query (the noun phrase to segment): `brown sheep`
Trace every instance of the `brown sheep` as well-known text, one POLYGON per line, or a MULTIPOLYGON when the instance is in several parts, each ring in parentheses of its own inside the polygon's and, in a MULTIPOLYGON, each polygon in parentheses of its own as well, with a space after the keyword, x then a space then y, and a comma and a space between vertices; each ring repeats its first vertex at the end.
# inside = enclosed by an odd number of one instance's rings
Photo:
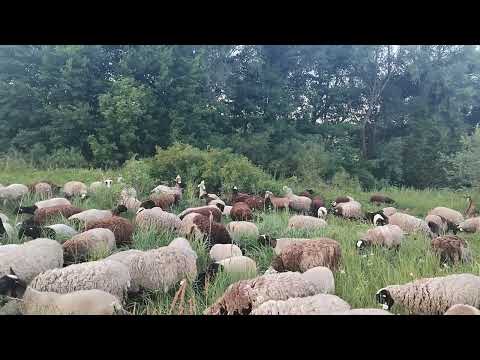
POLYGON ((273 208, 275 210, 282 210, 289 209, 290 201, 291 200, 287 197, 278 197, 274 196, 272 192, 268 191, 266 191, 265 196, 265 206, 269 208, 273 208))
POLYGON ((243 202, 244 202, 249 206, 252 211, 259 210, 263 211, 265 207, 265 201, 262 197, 254 195, 252 195, 244 200, 243 202))
POLYGON ((232 196, 230 202, 232 205, 237 202, 243 202, 247 199, 252 196, 252 195, 245 193, 238 192, 238 189, 235 185, 232 189, 232 196))
POLYGON ((327 238, 321 238, 319 239, 296 242, 286 246, 272 261, 272 268, 279 272, 294 271, 304 272, 312 268, 319 266, 327 267, 333 271, 337 270, 341 260, 341 253, 340 244, 335 240, 327 238))
POLYGON ((454 235, 444 235, 434 238, 431 242, 431 246, 434 252, 439 256, 442 263, 446 263, 455 264, 461 262, 469 262, 471 259, 471 254, 470 250, 466 241, 454 235))
POLYGON ((159 207, 163 210, 166 211, 170 210, 171 206, 175 204, 177 201, 174 195, 172 194, 160 192, 161 193, 152 193, 149 197, 149 199, 141 203, 140 206, 146 209, 150 209, 154 207, 159 207))
POLYGON ((214 221, 219 222, 221 221, 222 215, 222 211, 217 206, 213 205, 207 205, 209 206, 196 207, 192 208, 188 208, 182 212, 178 215, 181 220, 187 215, 191 213, 197 213, 202 215, 208 217, 212 214, 214 221))
POLYGON ((40 208, 35 211, 33 218, 34 223, 37 225, 42 225, 46 223, 49 219, 55 216, 59 216, 60 215, 66 218, 81 212, 85 210, 69 205, 60 205, 44 208, 40 208))
POLYGON ((248 221, 253 219, 253 215, 252 211, 248 205, 246 203, 242 202, 236 202, 232 207, 230 214, 232 220, 237 221, 248 221))
POLYGON ((370 198, 370 202, 372 203, 381 204, 379 203, 384 203, 391 204, 396 202, 391 198, 385 195, 381 194, 373 194, 370 198))
POLYGON ((112 216, 112 217, 95 221, 90 221, 86 227, 86 230, 97 228, 105 228, 110 230, 114 233, 115 237, 116 245, 119 247, 123 245, 128 245, 132 243, 132 236, 134 231, 134 227, 132 223, 128 220, 122 217, 118 216, 112 216))
POLYGON ((208 217, 200 214, 197 214, 192 221, 194 225, 190 230, 190 234, 193 234, 196 228, 203 234, 205 241, 206 239, 210 247, 216 244, 232 244, 232 239, 229 233, 224 225, 213 220, 212 216, 208 217))

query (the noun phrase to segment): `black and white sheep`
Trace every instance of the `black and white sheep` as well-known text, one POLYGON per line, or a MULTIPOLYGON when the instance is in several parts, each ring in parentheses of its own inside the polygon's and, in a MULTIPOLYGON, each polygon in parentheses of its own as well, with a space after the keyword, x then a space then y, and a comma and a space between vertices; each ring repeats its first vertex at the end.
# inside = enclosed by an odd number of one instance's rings
POLYGON ((399 226, 395 225, 388 224, 383 226, 379 226, 368 230, 356 243, 356 248, 361 249, 371 246, 380 246, 388 248, 399 248, 401 244, 404 239, 404 232, 399 226))
POLYGON ((65 224, 56 224, 45 226, 40 226, 35 224, 31 222, 24 221, 19 228, 18 237, 21 238, 25 236, 30 237, 33 239, 43 237, 48 238, 62 242, 78 234, 78 231, 69 226, 65 224))
POLYGON ((36 202, 34 205, 30 206, 22 206, 16 209, 14 213, 23 214, 31 214, 33 215, 37 209, 52 207, 57 206, 72 206, 72 205, 69 200, 68 200, 64 198, 50 198, 52 199, 48 199, 36 202))
POLYGON ((470 218, 458 224, 457 229, 455 229, 461 232, 474 233, 478 231, 480 231, 480 217, 473 217, 475 218, 470 218))

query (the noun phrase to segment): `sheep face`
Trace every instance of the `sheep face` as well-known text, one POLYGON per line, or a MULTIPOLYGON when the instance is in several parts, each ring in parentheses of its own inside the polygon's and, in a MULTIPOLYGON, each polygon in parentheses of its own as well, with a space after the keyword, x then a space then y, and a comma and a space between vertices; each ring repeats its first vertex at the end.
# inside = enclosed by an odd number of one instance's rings
POLYGON ((25 282, 20 279, 14 272, 12 268, 10 268, 10 274, 7 274, 0 278, 0 295, 8 296, 15 298, 22 298, 27 286, 25 282))
POLYGON ((390 310, 394 303, 394 301, 389 291, 385 289, 380 289, 376 294, 376 299, 379 304, 381 304, 384 310, 390 310))
POLYGON ((266 234, 262 234, 257 239, 259 243, 265 246, 267 246, 276 247, 276 243, 277 243, 276 239, 266 234))
POLYGON ((34 206, 28 206, 20 207, 14 210, 15 213, 18 214, 29 214, 33 215, 36 210, 38 209, 36 205, 32 205, 34 206))
POLYGON ((113 180, 109 179, 105 180, 104 179, 104 183, 108 189, 109 188, 110 188, 112 184, 113 180))
POLYGON ((140 204, 140 208, 137 210, 137 214, 145 209, 150 209, 155 207, 155 202, 152 200, 146 200, 140 204))
POLYGON ((222 212, 223 213, 225 207, 224 205, 220 203, 216 203, 215 206, 217 206, 222 212))
POLYGON ((362 249, 363 251, 367 246, 366 242, 363 240, 358 240, 356 243, 356 247, 360 253, 361 251, 362 253, 362 249))
POLYGON ((34 239, 38 238, 43 237, 49 238, 55 240, 56 238, 56 234, 55 230, 52 229, 47 227, 43 227, 29 223, 24 222, 20 226, 18 233, 18 237, 20 238, 24 236, 26 236, 30 237, 34 239))
POLYGON ((320 207, 318 210, 317 214, 318 218, 324 218, 326 217, 328 212, 326 208, 324 207, 320 207))
POLYGON ((377 226, 383 226, 389 223, 386 217, 382 215, 377 213, 374 217, 373 220, 374 225, 377 226))

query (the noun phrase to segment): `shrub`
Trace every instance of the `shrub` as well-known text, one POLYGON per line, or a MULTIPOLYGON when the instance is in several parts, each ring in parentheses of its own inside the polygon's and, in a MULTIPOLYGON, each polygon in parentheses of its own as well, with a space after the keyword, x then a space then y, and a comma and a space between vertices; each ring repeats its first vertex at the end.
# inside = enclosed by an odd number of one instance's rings
POLYGON ((152 170, 152 166, 148 160, 136 160, 134 157, 126 161, 122 169, 122 176, 125 182, 135 188, 139 194, 138 195, 142 194, 146 194, 150 192, 155 186, 155 182, 151 175, 152 170))

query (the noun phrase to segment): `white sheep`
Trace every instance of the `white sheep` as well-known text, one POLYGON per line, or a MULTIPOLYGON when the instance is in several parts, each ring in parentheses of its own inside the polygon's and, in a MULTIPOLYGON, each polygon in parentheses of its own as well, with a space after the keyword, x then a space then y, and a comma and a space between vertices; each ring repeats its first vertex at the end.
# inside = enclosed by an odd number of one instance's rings
POLYGON ((145 209, 141 210, 141 207, 138 212, 135 219, 135 224, 141 229, 145 229, 154 228, 158 231, 175 231, 180 229, 182 225, 182 220, 175 214, 164 211, 161 208, 155 207, 151 209, 145 209))
POLYGON ((216 262, 218 266, 218 270, 222 269, 221 270, 226 273, 235 274, 241 274, 248 277, 257 275, 257 267, 256 262, 252 259, 246 256, 240 255, 241 256, 236 256, 223 259, 216 262))
POLYGON ((427 215, 436 215, 442 217, 452 224, 457 224, 463 221, 464 221, 464 219, 463 215, 459 212, 455 210, 445 207, 437 207, 429 211, 427 215))
POLYGON ((396 303, 403 307, 413 314, 440 315, 444 313, 452 306, 456 304, 464 304, 472 306, 476 308, 480 308, 480 277, 472 274, 465 273, 429 278, 423 278, 401 285, 391 285, 381 289, 376 294, 376 300, 383 306, 385 310, 390 310, 392 306, 396 303))
POLYGON ((361 236, 360 240, 357 241, 356 246, 360 249, 369 246, 373 245, 378 246, 383 246, 389 248, 398 248, 401 244, 404 238, 404 232, 399 226, 387 224, 383 226, 379 226, 368 230, 365 234, 361 236))
POLYGON ((242 256, 242 252, 240 248, 236 245, 232 244, 215 244, 210 250, 209 254, 211 259, 215 262, 228 258, 236 256, 242 256))
POLYGON ((386 216, 388 217, 392 215, 397 212, 397 209, 393 207, 385 207, 387 208, 383 208, 382 210, 385 215, 386 216))
POLYGON ((358 219, 362 218, 362 214, 361 205, 358 201, 352 200, 351 201, 339 203, 334 207, 334 214, 341 217, 349 219, 358 219))
POLYGON ((391 225, 396 225, 400 227, 406 234, 412 233, 419 232, 431 238, 435 237, 434 236, 430 229, 428 225, 424 220, 405 213, 396 212, 392 215, 388 217, 388 223, 391 225))
POLYGON ((112 251, 116 245, 114 233, 110 229, 102 228, 94 228, 81 233, 74 236, 70 239, 63 243, 64 259, 70 261, 77 261, 81 259, 84 259, 90 255, 99 252, 112 251))
POLYGON ((29 192, 29 190, 27 186, 22 184, 11 184, 11 185, 4 187, 0 187, 0 200, 4 200, 5 204, 7 200, 16 201, 20 199, 29 192))
POLYGON ((466 220, 458 224, 458 230, 462 232, 475 233, 475 232, 480 231, 480 217, 474 217, 466 220))
POLYGON ((28 284, 34 277, 43 272, 52 269, 63 267, 63 253, 62 246, 57 242, 51 239, 40 238, 14 246, 0 246, 0 277, 10 273, 11 268, 19 278, 28 284))
POLYGON ((88 192, 88 188, 87 185, 82 182, 76 181, 70 181, 66 183, 65 183, 63 188, 63 192, 65 195, 65 197, 69 198, 77 196, 83 199, 87 197, 88 192))
POLYGON ((252 311, 250 315, 325 315, 333 312, 346 311, 350 310, 350 305, 342 299, 337 296, 329 294, 316 294, 316 295, 305 297, 291 298, 284 300, 270 300, 265 302, 252 311))
POLYGON ((251 238, 258 238, 259 234, 258 227, 254 223, 246 221, 231 221, 225 226, 234 241, 239 240, 246 237, 251 238))
POLYGON ((24 236, 30 237, 34 239, 44 237, 56 240, 62 242, 79 233, 76 230, 69 226, 65 224, 56 224, 45 226, 37 225, 33 223, 24 223, 20 225, 19 237, 24 236))
POLYGON ((312 199, 308 198, 310 197, 294 195, 292 189, 284 185, 283 190, 284 190, 286 194, 285 196, 290 200, 289 205, 289 207, 293 210, 304 213, 308 213, 310 210, 312 203, 312 199))
POLYGON ((125 265, 117 261, 103 259, 105 260, 86 262, 72 265, 62 268, 48 270, 36 276, 29 285, 39 291, 47 291, 65 294, 79 290, 85 290, 96 289, 105 291, 117 297, 118 299, 123 301, 126 297, 131 282, 129 270, 125 265))
POLYGON ((463 304, 455 304, 447 310, 444 314, 445 315, 480 315, 480 310, 472 306, 463 304))
POLYGON ((327 226, 327 224, 325 220, 316 217, 303 215, 294 215, 289 219, 288 223, 287 228, 292 229, 314 230, 323 228, 327 226))

